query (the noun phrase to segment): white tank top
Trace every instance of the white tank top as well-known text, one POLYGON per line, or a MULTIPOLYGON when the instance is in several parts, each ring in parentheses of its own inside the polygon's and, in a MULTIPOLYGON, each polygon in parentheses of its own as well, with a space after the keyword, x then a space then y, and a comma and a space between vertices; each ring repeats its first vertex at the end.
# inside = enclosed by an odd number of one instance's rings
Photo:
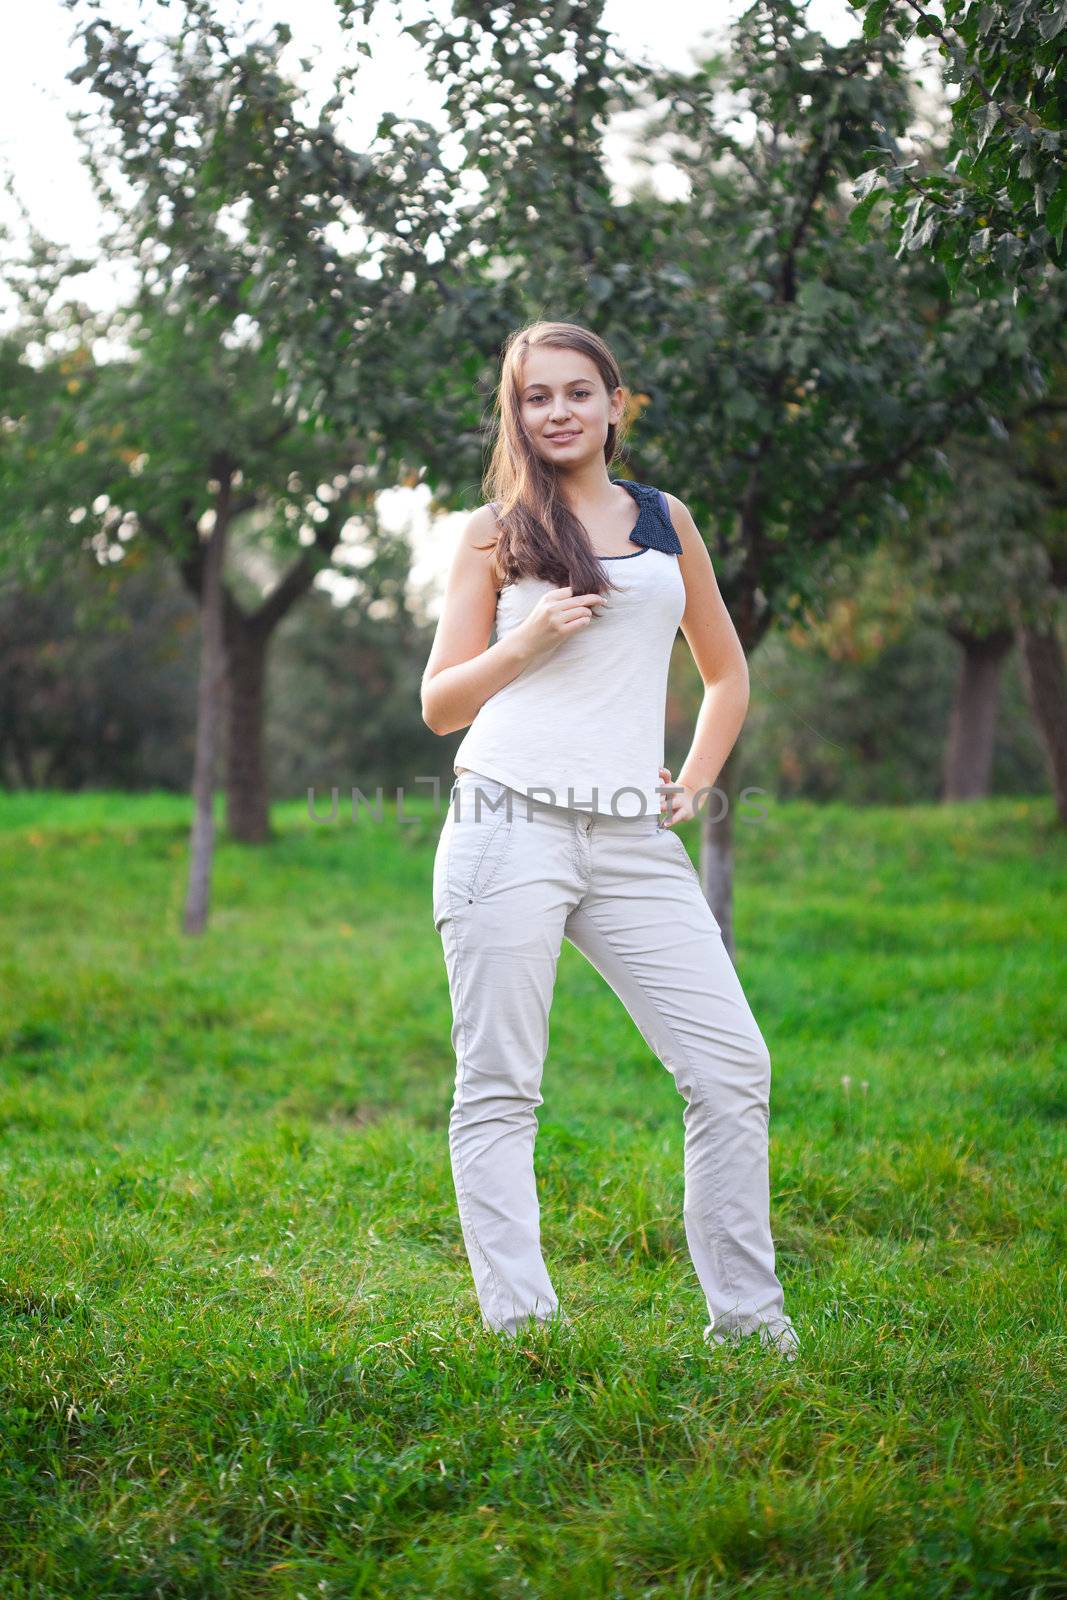
MULTIPOLYGON (((677 557, 683 551, 662 493, 650 486, 618 479, 638 502, 641 512, 629 538, 642 548, 624 557, 603 557, 619 590, 609 592, 590 622, 518 674, 482 704, 454 756, 454 773, 469 770, 559 806, 623 816, 660 815, 667 681, 672 648, 685 606, 685 588, 677 557)), ((504 586, 497 599, 496 630, 499 639, 526 618, 553 582, 527 575, 504 586)))

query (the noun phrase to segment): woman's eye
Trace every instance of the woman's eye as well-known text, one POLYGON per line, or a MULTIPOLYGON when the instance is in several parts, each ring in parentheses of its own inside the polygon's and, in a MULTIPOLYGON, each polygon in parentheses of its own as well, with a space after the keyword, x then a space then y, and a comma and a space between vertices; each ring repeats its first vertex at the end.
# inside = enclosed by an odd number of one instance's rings
MULTIPOLYGON (((592 391, 584 390, 575 391, 575 398, 580 399, 589 398, 592 391)), ((531 398, 533 404, 547 397, 545 396, 538 395, 531 398)))

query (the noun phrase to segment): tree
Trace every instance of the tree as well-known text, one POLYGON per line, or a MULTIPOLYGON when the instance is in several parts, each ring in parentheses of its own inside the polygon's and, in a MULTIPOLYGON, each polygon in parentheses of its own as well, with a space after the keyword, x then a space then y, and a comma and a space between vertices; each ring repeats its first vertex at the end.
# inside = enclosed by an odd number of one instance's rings
MULTIPOLYGON (((23 410, 2 451, 14 527, 28 547, 25 562, 41 583, 47 570, 63 570, 88 550, 102 567, 127 561, 145 539, 173 561, 200 605, 202 630, 212 627, 210 602, 217 601, 219 633, 205 641, 209 663, 198 725, 214 746, 223 735, 221 719, 226 712, 226 791, 230 835, 248 842, 268 838, 266 779, 261 755, 263 671, 272 633, 353 528, 367 492, 359 477, 361 441, 319 429, 309 433, 279 410, 273 364, 255 347, 227 347, 212 319, 145 304, 136 315, 112 319, 128 344, 124 357, 97 363, 81 342, 55 364, 65 380, 23 410), (261 570, 281 572, 262 592, 224 575, 226 547, 232 536, 257 545, 261 570)), ((214 772, 211 747, 201 761, 200 778, 214 772)))
POLYGON ((947 801, 981 798, 990 793, 1000 673, 1014 642, 1020 610, 1039 603, 1047 588, 1045 553, 1039 537, 1043 512, 1041 496, 1022 479, 1010 449, 1010 434, 990 438, 980 451, 968 437, 946 441, 946 464, 952 485, 931 497, 926 509, 901 536, 900 543, 920 594, 919 615, 943 626, 959 647, 959 672, 944 754, 942 797, 947 801))
MULTIPOLYGON (((511 1, 491 6, 456 0, 449 15, 435 14, 403 27, 423 50, 428 80, 438 87, 449 137, 461 154, 449 177, 450 199, 445 251, 434 269, 420 273, 414 295, 441 309, 410 329, 414 359, 427 381, 410 395, 408 440, 418 441, 395 462, 398 472, 419 472, 434 490, 437 508, 468 506, 482 478, 486 440, 486 402, 495 383, 501 346, 509 331, 532 316, 579 317, 596 324, 644 316, 647 299, 634 263, 640 253, 648 219, 616 194, 605 164, 604 141, 610 113, 627 105, 631 85, 644 84, 646 75, 621 52, 602 24, 603 0, 579 0, 563 9, 511 1)), ((354 26, 370 20, 380 0, 338 0, 339 12, 354 26)))
POLYGON ((55 559, 91 538, 102 541, 101 559, 122 558, 117 529, 153 540, 173 558, 201 605, 202 643, 194 834, 186 931, 199 931, 205 924, 212 838, 211 791, 224 705, 229 711, 227 798, 233 836, 256 841, 269 836, 261 744, 264 658, 273 630, 333 555, 409 440, 405 396, 420 384, 405 335, 408 318, 426 343, 432 306, 407 283, 413 222, 436 222, 443 197, 432 129, 392 126, 377 152, 354 152, 335 130, 345 108, 340 89, 317 117, 301 115, 299 90, 280 70, 288 29, 261 40, 225 27, 202 0, 184 0, 178 34, 164 41, 139 40, 80 0, 67 0, 80 15, 85 61, 73 76, 92 90, 94 110, 81 119, 87 157, 100 198, 116 223, 106 249, 136 265, 136 294, 109 322, 107 358, 98 359, 78 308, 36 295, 23 301, 38 351, 65 343, 64 359, 80 369, 41 406, 16 416, 5 446, 6 476, 22 478, 22 543, 43 567, 45 530, 55 559), (243 603, 227 580, 227 546, 235 539, 257 542, 278 581, 243 603))
MULTIPOLYGON (((748 656, 776 621, 789 623, 814 606, 841 555, 871 547, 920 510, 939 465, 936 446, 953 432, 989 428, 1022 388, 1041 384, 1024 319, 1007 299, 948 298, 936 270, 924 259, 897 260, 880 236, 855 237, 851 191, 876 124, 901 132, 912 113, 897 44, 886 37, 834 47, 806 27, 800 9, 781 0, 758 0, 735 25, 732 54, 692 75, 658 80, 666 105, 648 126, 649 159, 672 157, 690 181, 686 200, 658 211, 643 254, 655 315, 637 333, 646 340, 640 387, 650 398, 641 415, 642 460, 654 480, 683 483, 697 522, 707 524, 718 579, 748 656), (751 134, 742 140, 730 122, 743 109, 752 121, 751 134), (659 288, 668 272, 675 286, 669 295, 659 288), (740 99, 723 105, 724 88, 740 99)), ((702 826, 706 888, 720 923, 728 927, 731 892, 730 809, 718 817, 709 807, 702 826)), ((732 802, 737 759, 732 754, 719 784, 732 802)))
POLYGON ((1059 821, 1067 827, 1067 672, 1061 628, 1062 600, 1067 587, 1067 472, 1064 467, 1063 437, 1067 428, 1067 372, 1061 318, 1058 322, 1059 336, 1052 359, 1053 379, 1050 392, 1029 406, 1015 419, 1010 433, 1013 450, 1022 478, 1039 495, 1042 512, 1039 528, 1047 580, 1042 593, 1017 613, 1018 635, 1026 667, 1026 681, 1031 708, 1044 742, 1059 821))
POLYGON ((945 159, 907 159, 891 129, 880 125, 871 153, 877 160, 856 182, 861 219, 885 196, 900 251, 931 250, 942 265, 952 293, 963 281, 977 292, 998 294, 1006 281, 1019 292, 1040 294, 1049 274, 1065 267, 1064 231, 1067 220, 1067 175, 1063 163, 1067 102, 1067 77, 1062 40, 1067 10, 1059 0, 849 0, 864 13, 864 33, 872 43, 889 31, 900 40, 914 35, 936 41, 945 85, 959 86, 951 111, 951 139, 945 159))

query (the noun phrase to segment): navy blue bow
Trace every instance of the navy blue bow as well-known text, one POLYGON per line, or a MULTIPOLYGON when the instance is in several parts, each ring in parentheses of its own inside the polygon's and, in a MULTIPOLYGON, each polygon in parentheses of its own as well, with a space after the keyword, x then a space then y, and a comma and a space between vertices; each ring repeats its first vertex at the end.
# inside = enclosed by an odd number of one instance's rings
POLYGON ((682 546, 671 521, 666 502, 660 491, 653 486, 623 479, 610 480, 626 488, 639 504, 640 511, 637 523, 629 535, 630 540, 643 546, 655 549, 667 554, 682 554, 682 546))

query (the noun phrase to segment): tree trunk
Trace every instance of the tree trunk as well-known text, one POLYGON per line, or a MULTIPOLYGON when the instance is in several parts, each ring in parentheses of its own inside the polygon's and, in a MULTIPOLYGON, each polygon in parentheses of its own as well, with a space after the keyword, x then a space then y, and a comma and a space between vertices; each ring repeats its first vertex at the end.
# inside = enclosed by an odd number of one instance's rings
POLYGON ((190 845, 190 861, 183 929, 188 934, 200 934, 205 930, 209 906, 214 838, 213 809, 214 775, 222 720, 225 685, 225 659, 223 621, 223 575, 228 508, 228 489, 226 484, 220 494, 215 525, 203 549, 202 585, 200 593, 201 642, 193 786, 194 814, 190 845))
POLYGON ((269 634, 234 608, 229 614, 226 633, 226 780, 227 830, 230 837, 245 844, 269 842, 274 836, 270 825, 268 791, 264 758, 264 682, 269 634))
POLYGON ((732 961, 735 953, 732 912, 733 902, 733 810, 736 803, 739 736, 716 781, 716 792, 706 797, 698 812, 701 820, 700 878, 708 904, 720 927, 725 947, 732 961))
POLYGON ((1025 666, 1025 681, 1032 713, 1045 744, 1057 813, 1061 824, 1067 826, 1067 683, 1062 644, 1054 621, 1042 627, 1023 625, 1020 630, 1020 640, 1025 666))
POLYGON ((989 797, 994 751, 999 683, 1002 667, 1013 641, 1012 630, 1004 628, 982 637, 963 629, 949 629, 961 648, 962 655, 944 760, 942 801, 956 801, 989 797))
MULTIPOLYGON (((348 501, 336 501, 330 520, 317 526, 314 546, 303 551, 253 613, 246 613, 221 583, 223 702, 220 715, 226 742, 226 811, 228 836, 240 842, 259 843, 272 839, 263 747, 264 688, 267 652, 274 629, 311 585, 318 570, 329 562, 351 507, 348 501)), ((179 562, 183 580, 200 603, 202 615, 207 545, 201 540, 179 562)), ((232 503, 232 486, 225 489, 226 519, 251 508, 255 500, 232 503)), ((212 475, 229 484, 221 467, 212 475)))

